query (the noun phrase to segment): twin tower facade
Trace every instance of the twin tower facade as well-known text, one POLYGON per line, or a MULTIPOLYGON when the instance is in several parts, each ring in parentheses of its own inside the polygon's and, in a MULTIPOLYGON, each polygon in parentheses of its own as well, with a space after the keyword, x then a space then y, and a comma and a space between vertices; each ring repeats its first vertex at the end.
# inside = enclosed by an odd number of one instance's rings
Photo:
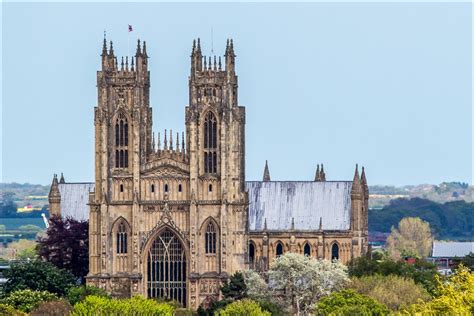
MULTIPOLYGON (((141 295, 175 300, 192 309, 218 298, 221 285, 233 273, 250 268, 265 270, 275 257, 287 251, 293 251, 323 259, 339 259, 345 262, 367 251, 367 225, 368 191, 364 172, 360 178, 357 170, 352 181, 327 181, 324 171, 318 171, 315 181, 299 182, 272 182, 267 165, 264 181, 245 182, 245 108, 238 105, 238 82, 235 70, 235 54, 232 40, 228 40, 223 58, 202 56, 200 40, 193 42, 189 80, 189 104, 185 109, 185 133, 175 134, 170 131, 155 135, 152 130, 152 109, 150 103, 150 74, 146 43, 138 41, 135 57, 117 59, 111 41, 108 46, 104 39, 101 70, 97 72, 98 99, 94 117, 95 133, 95 182, 89 185, 89 247, 90 265, 87 283, 105 289, 116 296, 141 295)), ((76 199, 66 188, 70 183, 53 182, 50 196, 52 213, 72 212, 64 209, 64 201, 76 199)))

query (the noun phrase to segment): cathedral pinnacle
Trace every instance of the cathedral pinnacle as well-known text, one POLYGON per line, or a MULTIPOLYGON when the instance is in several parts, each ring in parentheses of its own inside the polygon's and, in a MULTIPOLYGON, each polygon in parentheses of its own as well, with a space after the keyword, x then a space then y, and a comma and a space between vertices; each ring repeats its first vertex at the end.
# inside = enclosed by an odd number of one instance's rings
POLYGON ((112 57, 114 56, 113 43, 114 42, 110 41, 110 45, 109 56, 113 56, 112 57))
POLYGON ((62 172, 61 171, 61 176, 59 182, 59 183, 64 184, 65 182, 65 180, 62 172))
POLYGON ((318 163, 317 166, 317 167, 314 181, 316 182, 320 181, 320 168, 318 163))
POLYGON ((102 55, 102 57, 107 56, 107 44, 106 39, 104 34, 103 46, 102 51, 101 57, 102 55))
POLYGON ((321 170, 320 175, 321 181, 326 181, 326 175, 325 177, 324 167, 322 163, 321 166, 321 170))
POLYGON ((269 169, 268 165, 268 161, 266 159, 265 165, 263 177, 263 181, 266 182, 267 182, 271 181, 269 169))
POLYGON ((137 57, 142 55, 141 48, 140 38, 139 40, 138 38, 137 43, 137 47, 136 54, 135 56, 137 57))
POLYGON ((146 51, 146 41, 143 41, 143 57, 148 58, 147 52, 146 51))

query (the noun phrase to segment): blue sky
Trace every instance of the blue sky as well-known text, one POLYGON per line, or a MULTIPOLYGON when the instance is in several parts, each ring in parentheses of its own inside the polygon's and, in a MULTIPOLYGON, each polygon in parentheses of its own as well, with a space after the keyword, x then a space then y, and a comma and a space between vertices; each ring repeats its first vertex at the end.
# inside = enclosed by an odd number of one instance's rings
POLYGON ((104 28, 112 41, 117 55, 126 55, 128 50, 127 25, 132 23, 134 30, 130 35, 130 51, 134 52, 137 37, 147 41, 151 77, 151 98, 155 133, 169 127, 175 131, 184 131, 184 107, 188 102, 187 80, 192 39, 200 36, 205 54, 210 54, 212 26, 214 53, 223 55, 226 37, 233 37, 236 49, 240 104, 246 106, 246 173, 249 180, 261 179, 265 160, 269 160, 270 172, 273 180, 312 180, 317 163, 324 163, 328 180, 352 179, 355 162, 366 166, 369 184, 397 184, 439 183, 443 181, 472 181, 472 12, 470 3, 302 3, 298 4, 278 3, 127 3, 75 3, 4 3, 2 10, 2 182, 50 183, 53 172, 64 172, 67 181, 91 181, 93 177, 93 108, 96 104, 96 73, 100 64, 100 53, 104 28))

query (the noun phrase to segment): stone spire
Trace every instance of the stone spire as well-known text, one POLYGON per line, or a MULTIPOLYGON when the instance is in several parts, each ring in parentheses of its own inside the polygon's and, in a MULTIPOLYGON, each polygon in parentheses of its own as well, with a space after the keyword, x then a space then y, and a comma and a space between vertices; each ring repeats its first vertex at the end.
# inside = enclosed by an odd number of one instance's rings
POLYGON ((351 194, 352 199, 361 199, 362 189, 361 185, 360 180, 358 169, 358 165, 356 163, 356 166, 353 180, 351 194))
POLYGON ((271 181, 270 174, 268 166, 268 161, 266 160, 264 171, 263 177, 263 181, 266 182, 267 182, 271 181))
POLYGON ((60 216, 61 212, 60 207, 61 197, 59 189, 57 176, 58 175, 54 174, 49 194, 48 198, 49 202, 49 207, 50 217, 55 216, 60 216))
POLYGON ((321 181, 320 178, 320 169, 319 164, 317 164, 317 168, 316 170, 315 177, 314 181, 317 182, 321 181))
POLYGON ((61 171, 61 176, 59 182, 59 183, 64 184, 65 182, 65 180, 62 172, 61 171))
POLYGON ((322 163, 321 166, 321 170, 320 175, 321 181, 326 181, 326 175, 325 177, 324 167, 322 163))
POLYGON ((364 196, 364 198, 368 199, 369 193, 368 185, 367 182, 365 173, 365 169, 366 168, 362 167, 361 180, 361 184, 364 196))

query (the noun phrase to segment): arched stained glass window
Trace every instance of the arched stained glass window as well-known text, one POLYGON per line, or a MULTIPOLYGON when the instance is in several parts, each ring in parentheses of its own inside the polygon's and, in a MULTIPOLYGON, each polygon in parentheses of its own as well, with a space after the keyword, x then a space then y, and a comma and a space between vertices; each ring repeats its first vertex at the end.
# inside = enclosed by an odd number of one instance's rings
POLYGON ((339 247, 337 243, 335 243, 332 245, 331 252, 331 259, 334 260, 338 260, 339 258, 339 247))
POLYGON ((283 255, 283 246, 281 242, 278 242, 276 248, 276 255, 277 257, 283 255))
POLYGON ((125 224, 123 222, 119 224, 119 225, 117 233, 117 253, 119 254, 123 254, 127 253, 127 233, 125 224))
POLYGON ((303 251, 304 249, 304 255, 309 256, 311 256, 311 245, 310 247, 309 243, 305 243, 304 247, 303 251))
POLYGON ((251 241, 249 244, 249 251, 248 249, 249 257, 249 263, 251 263, 252 264, 255 260, 255 246, 253 242, 251 241))
POLYGON ((216 252, 216 242, 217 236, 215 227, 213 223, 209 222, 206 229, 205 242, 205 250, 206 254, 215 254, 216 252))
POLYGON ((128 168, 128 124, 127 120, 123 114, 121 113, 116 121, 115 128, 115 144, 116 148, 115 155, 115 168, 128 168))
POLYGON ((217 121, 215 116, 210 110, 206 116, 204 123, 204 169, 205 173, 217 173, 217 121))

